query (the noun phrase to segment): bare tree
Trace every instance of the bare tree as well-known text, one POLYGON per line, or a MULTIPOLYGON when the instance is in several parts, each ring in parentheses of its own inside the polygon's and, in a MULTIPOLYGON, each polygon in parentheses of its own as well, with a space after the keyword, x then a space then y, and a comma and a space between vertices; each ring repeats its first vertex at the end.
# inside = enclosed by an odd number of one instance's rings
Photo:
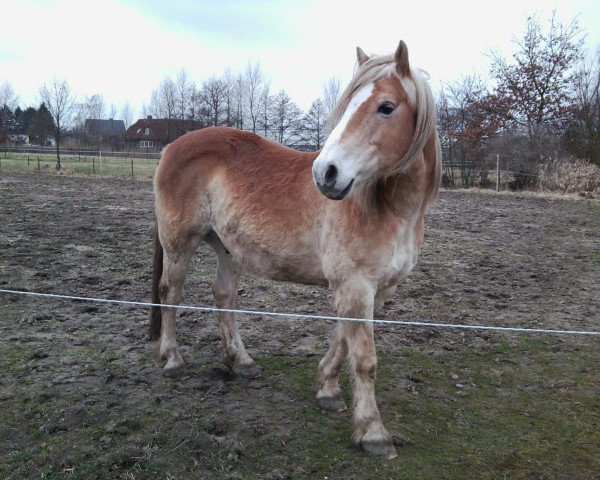
POLYGON ((317 99, 312 104, 307 114, 303 117, 300 129, 300 136, 303 142, 305 142, 310 145, 313 149, 320 150, 324 142, 327 119, 324 105, 321 99, 317 99))
POLYGON ((173 128, 173 121, 176 117, 177 97, 177 91, 175 83, 171 78, 167 76, 162 81, 158 88, 152 92, 149 109, 156 118, 167 120, 167 143, 177 136, 173 128))
POLYGON ((82 147, 85 142, 86 133, 85 128, 86 120, 88 119, 87 112, 87 106, 85 102, 80 103, 76 103, 74 110, 74 119, 72 125, 72 131, 75 135, 78 147, 82 147))
POLYGON ((452 126, 452 114, 449 100, 444 88, 442 87, 436 98, 437 121, 438 131, 442 152, 443 166, 442 185, 445 187, 453 187, 455 184, 455 179, 453 149, 453 140, 451 136, 452 126))
POLYGON ((111 119, 116 119, 117 115, 117 109, 114 103, 111 103, 110 109, 108 111, 108 118, 111 119))
POLYGON ((569 119, 572 100, 570 96, 576 63, 581 56, 581 49, 583 40, 578 22, 574 20, 566 26, 558 22, 554 11, 549 22, 548 28, 545 32, 537 16, 529 17, 523 38, 513 40, 517 47, 511 63, 496 52, 491 52, 492 66, 492 74, 497 83, 496 96, 505 106, 504 112, 506 121, 514 127, 524 130, 529 141, 531 158, 538 158, 543 154, 544 146, 543 138, 554 132, 558 128, 562 128, 569 119))
POLYGON ((5 143, 7 140, 10 132, 15 129, 16 122, 14 110, 17 108, 17 102, 18 98, 14 92, 11 84, 6 80, 0 87, 0 143, 5 143))
POLYGON ((600 48, 594 56, 581 62, 574 80, 574 120, 568 128, 566 135, 566 143, 569 150, 579 158, 584 158, 593 163, 600 165, 600 48))
POLYGON ((261 107, 262 91, 266 82, 259 63, 250 64, 249 62, 246 68, 244 76, 245 80, 246 92, 245 100, 246 98, 247 111, 250 119, 252 132, 256 132, 261 114, 261 107))
POLYGON ((105 107, 104 100, 102 94, 96 93, 89 97, 85 97, 84 104, 87 110, 87 118, 90 119, 96 119, 94 120, 102 119, 105 113, 105 107))
POLYGON ((56 150, 57 160, 56 169, 61 170, 60 155, 60 143, 62 135, 66 130, 72 121, 75 105, 75 97, 66 79, 58 80, 55 78, 49 85, 43 84, 40 88, 40 95, 54 121, 54 136, 56 144, 56 150))
POLYGON ((324 114, 327 122, 328 122, 330 116, 339 99, 341 91, 340 90, 340 81, 338 77, 331 77, 325 84, 323 87, 322 102, 324 110, 324 114))
POLYGON ((243 101, 245 95, 246 85, 244 77, 239 73, 235 82, 235 112, 236 118, 235 127, 241 130, 244 128, 244 122, 245 118, 243 101))
POLYGON ((264 86, 261 93, 261 98, 260 102, 262 114, 262 127, 264 136, 267 137, 269 128, 269 111, 271 107, 270 85, 267 81, 264 86))
POLYGON ((224 99, 224 112, 225 118, 224 122, 225 126, 231 127, 235 125, 235 119, 234 108, 235 102, 236 80, 235 76, 229 66, 225 71, 222 78, 225 86, 224 99))
POLYGON ((201 91, 201 97, 206 109, 206 123, 215 126, 220 125, 222 122, 225 105, 227 86, 223 80, 213 76, 203 83, 201 91))
POLYGON ((189 117, 193 116, 192 107, 192 100, 195 89, 195 85, 189 79, 186 71, 183 68, 179 73, 175 81, 176 93, 176 111, 177 109, 176 117, 180 120, 179 124, 180 130, 178 136, 183 134, 187 131, 186 124, 186 120, 193 119, 189 117))
POLYGON ((97 149, 100 149, 100 124, 99 120, 103 118, 105 113, 105 104, 102 94, 97 93, 90 96, 86 96, 79 108, 79 116, 83 116, 83 129, 80 131, 84 138, 85 142, 95 145, 97 149), (87 121, 91 119, 91 123, 87 121))
POLYGON ((123 106, 120 113, 121 117, 124 122, 125 126, 127 130, 131 125, 133 121, 133 110, 129 102, 126 102, 123 106))
POLYGON ((191 83, 188 78, 187 72, 183 68, 178 74, 175 82, 176 92, 177 100, 176 98, 177 108, 177 118, 181 119, 181 120, 185 119, 187 115, 187 111, 189 107, 191 90, 191 83))
POLYGON ((10 82, 6 81, 0 86, 0 108, 5 106, 14 111, 18 104, 18 97, 15 92, 10 82))
POLYGON ((445 166, 443 180, 449 187, 454 184, 455 166, 459 169, 462 186, 469 187, 476 185, 485 187, 488 182, 488 171, 487 158, 490 140, 497 136, 502 129, 503 123, 495 109, 498 104, 494 96, 489 93, 486 86, 478 75, 470 75, 448 84, 444 84, 437 101, 439 134, 445 166))
POLYGON ((299 107, 296 105, 285 91, 281 90, 272 99, 271 114, 274 138, 280 143, 291 144, 298 138, 298 126, 302 113, 299 107))

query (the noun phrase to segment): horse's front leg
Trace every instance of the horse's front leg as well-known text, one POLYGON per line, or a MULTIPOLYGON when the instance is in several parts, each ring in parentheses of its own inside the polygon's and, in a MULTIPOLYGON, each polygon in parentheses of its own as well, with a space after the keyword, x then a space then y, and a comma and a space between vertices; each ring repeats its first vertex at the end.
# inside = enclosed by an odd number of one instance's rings
MULTIPOLYGON (((353 416, 354 424, 353 441, 371 455, 384 457, 392 460, 397 455, 391 436, 382 424, 380 414, 376 403, 374 385, 376 374, 377 363, 372 322, 356 322, 346 321, 342 323, 343 337, 346 343, 351 367, 351 373, 354 381, 353 416)), ((337 309, 340 316, 345 317, 373 319, 373 312, 375 291, 368 283, 354 282, 349 282, 334 291, 337 309)))
POLYGON ((319 407, 324 410, 336 412, 345 411, 347 407, 342 396, 342 392, 339 386, 339 375, 342 363, 347 354, 347 347, 342 324, 338 323, 331 340, 329 350, 319 363, 318 380, 319 388, 316 397, 319 407))

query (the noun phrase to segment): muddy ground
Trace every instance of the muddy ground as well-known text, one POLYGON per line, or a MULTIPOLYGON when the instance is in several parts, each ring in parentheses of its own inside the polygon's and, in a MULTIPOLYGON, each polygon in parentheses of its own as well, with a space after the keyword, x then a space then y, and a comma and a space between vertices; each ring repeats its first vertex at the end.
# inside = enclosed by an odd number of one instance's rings
MULTIPOLYGON (((215 314, 182 312, 177 326, 180 350, 189 367, 181 378, 164 378, 147 335, 147 310, 113 305, 0 295, 0 478, 261 478, 600 478, 599 337, 526 336, 376 325, 379 358, 378 399, 384 422, 397 438, 400 458, 391 463, 367 458, 350 443, 351 413, 324 414, 313 403, 316 367, 325 350, 332 323, 244 316, 239 323, 247 349, 264 371, 257 380, 238 379, 220 364, 220 341, 215 314)), ((600 331, 600 206, 599 202, 527 195, 445 191, 427 216, 425 245, 417 268, 375 317, 384 319, 600 331)), ((152 251, 153 197, 150 181, 10 174, 0 177, 0 288, 79 296, 148 301, 152 251)), ((241 282, 238 308, 299 313, 334 314, 325 289, 274 283, 247 276, 241 282)), ((183 304, 212 305, 211 287, 216 263, 211 251, 201 246, 187 280, 183 304)), ((349 400, 350 386, 345 376, 345 396, 349 400)))

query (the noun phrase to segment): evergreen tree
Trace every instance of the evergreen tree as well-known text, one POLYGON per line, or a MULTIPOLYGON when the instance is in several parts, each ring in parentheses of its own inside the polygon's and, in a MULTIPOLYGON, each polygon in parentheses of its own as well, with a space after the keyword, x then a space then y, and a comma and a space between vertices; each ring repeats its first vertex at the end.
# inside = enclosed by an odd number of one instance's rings
POLYGON ((36 113, 28 127, 27 132, 30 138, 30 143, 37 144, 43 146, 47 145, 48 138, 52 136, 56 128, 52 116, 44 103, 42 103, 36 113))
POLYGON ((326 134, 325 135, 327 119, 324 104, 320 98, 313 102, 308 113, 303 118, 300 132, 302 141, 306 143, 316 150, 320 150, 324 143, 326 134))
POLYGON ((0 144, 3 144, 7 142, 9 133, 14 133, 15 124, 14 113, 8 105, 4 104, 5 105, 0 106, 0 144))
POLYGON ((36 108, 30 107, 22 111, 19 106, 15 110, 16 133, 21 134, 26 134, 31 123, 37 112, 36 108))

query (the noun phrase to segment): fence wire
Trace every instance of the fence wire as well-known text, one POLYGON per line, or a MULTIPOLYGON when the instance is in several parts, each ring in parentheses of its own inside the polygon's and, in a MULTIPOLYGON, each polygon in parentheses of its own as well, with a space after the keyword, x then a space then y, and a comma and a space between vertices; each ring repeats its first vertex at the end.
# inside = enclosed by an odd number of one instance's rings
POLYGON ((149 308, 154 307, 172 308, 195 311, 225 313, 231 313, 258 316, 266 316, 291 319, 350 322, 359 323, 369 323, 409 327, 474 330, 505 332, 516 333, 571 335, 586 336, 600 336, 600 331, 563 330, 534 328, 498 326, 436 323, 413 321, 356 318, 307 314, 275 312, 255 310, 231 309, 225 309, 213 307, 161 304, 144 302, 65 295, 0 289, 0 293, 12 295, 18 295, 58 300, 79 301, 149 308))

